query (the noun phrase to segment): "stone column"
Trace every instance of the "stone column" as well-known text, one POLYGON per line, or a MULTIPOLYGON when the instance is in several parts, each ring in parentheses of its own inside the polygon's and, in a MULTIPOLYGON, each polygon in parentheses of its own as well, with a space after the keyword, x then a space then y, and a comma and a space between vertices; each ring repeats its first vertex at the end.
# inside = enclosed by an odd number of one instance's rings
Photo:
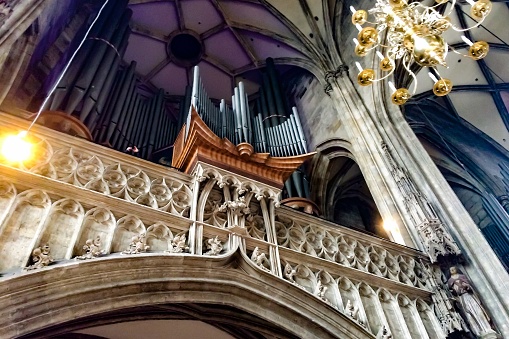
POLYGON ((382 143, 383 139, 370 117, 367 109, 349 79, 340 72, 335 72, 331 77, 331 72, 327 72, 325 91, 333 102, 334 112, 330 112, 329 119, 342 121, 338 136, 345 137, 350 142, 351 152, 360 168, 384 222, 395 222, 399 229, 393 230, 389 236, 396 242, 422 250, 424 249, 414 228, 407 226, 412 224, 411 218, 403 203, 404 198, 391 174, 390 169, 383 155, 382 143))
POLYGON ((456 195, 438 169, 408 124, 399 108, 390 103, 389 93, 382 83, 373 87, 372 93, 376 109, 371 112, 374 121, 382 132, 384 141, 391 144, 400 160, 400 166, 402 162, 418 190, 424 193, 436 210, 438 216, 448 226, 447 230, 453 237, 463 254, 466 261, 464 269, 476 287, 486 307, 495 321, 502 335, 509 336, 509 276, 496 255, 456 195))

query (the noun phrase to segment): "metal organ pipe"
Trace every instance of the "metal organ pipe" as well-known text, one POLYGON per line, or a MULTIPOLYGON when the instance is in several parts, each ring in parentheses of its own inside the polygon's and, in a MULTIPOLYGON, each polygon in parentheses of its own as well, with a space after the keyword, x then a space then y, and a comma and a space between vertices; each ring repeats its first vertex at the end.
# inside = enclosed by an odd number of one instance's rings
MULTIPOLYGON (((108 24, 102 32, 99 37, 93 38, 92 52, 87 59, 76 78, 74 85, 70 91, 69 99, 65 108, 65 112, 68 114, 72 114, 88 90, 92 81, 107 50, 112 48, 108 45, 112 39, 115 29, 118 24, 127 26, 132 12, 129 8, 128 10, 123 10, 123 14, 121 17, 115 13, 109 20, 108 24)), ((122 13, 122 7, 116 6, 115 10, 118 13, 122 13)), ((123 4, 119 3, 120 6, 123 4)))
MULTIPOLYGON (((95 41, 93 40, 87 40, 69 67, 64 77, 60 80, 51 102, 50 110, 57 110, 61 109, 62 104, 69 92, 70 87, 74 84, 80 71, 92 52, 95 41)), ((94 25, 89 32, 89 36, 94 37, 99 37, 106 22, 108 22, 112 13, 117 6, 124 4, 124 9, 127 4, 127 0, 122 0, 119 2, 111 2, 106 6, 94 25)))
MULTIPOLYGON (((87 119, 85 120, 86 125, 91 131, 95 129, 98 122, 104 112, 104 109, 113 90, 117 79, 117 71, 121 60, 114 50, 110 50, 109 55, 113 60, 109 68, 104 71, 108 73, 101 87, 102 80, 97 79, 97 86, 95 79, 93 85, 95 87, 84 103, 84 108, 82 111, 84 115, 88 115, 87 111, 89 105, 87 101, 93 103, 95 100, 94 94, 99 93, 93 109, 91 115, 79 120, 87 119)), ((130 32, 127 26, 118 49, 120 56, 123 56, 127 47, 128 40, 130 32)), ((107 67, 107 62, 102 66, 107 67)), ((101 70, 98 74, 102 74, 101 70)))
POLYGON ((130 33, 128 29, 128 24, 132 11, 127 9, 124 13, 125 18, 121 21, 121 25, 116 30, 111 40, 111 46, 106 45, 106 43, 102 42, 107 48, 104 56, 88 88, 80 113, 79 117, 81 121, 86 122, 88 116, 98 101, 104 87, 106 93, 108 92, 112 82, 108 83, 107 79, 112 70, 117 70, 123 51, 127 45, 127 39, 130 33))
POLYGON ((133 87, 133 81, 135 81, 134 73, 136 64, 136 62, 132 61, 127 71, 125 80, 122 85, 118 96, 116 101, 110 106, 112 111, 111 116, 107 130, 104 140, 105 142, 109 143, 110 139, 111 139, 119 121, 123 106, 121 103, 125 102, 125 100, 130 91, 133 87))

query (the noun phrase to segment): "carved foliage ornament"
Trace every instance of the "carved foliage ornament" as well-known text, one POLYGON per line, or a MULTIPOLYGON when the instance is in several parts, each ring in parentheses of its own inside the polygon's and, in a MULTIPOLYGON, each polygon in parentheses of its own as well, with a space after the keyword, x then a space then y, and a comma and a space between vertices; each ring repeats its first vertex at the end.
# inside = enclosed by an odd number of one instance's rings
POLYGON ((50 250, 50 246, 46 244, 40 247, 35 248, 32 253, 32 260, 33 264, 25 268, 26 270, 30 270, 39 269, 47 266, 53 262, 53 258, 51 257, 50 250))
POLYGON ((41 175, 77 186, 82 187, 156 209, 178 215, 187 216, 192 199, 192 192, 188 185, 175 178, 162 177, 154 178, 148 175, 145 171, 130 165, 125 165, 117 162, 112 163, 106 159, 102 159, 91 153, 71 148, 62 148, 54 152, 47 143, 47 156, 38 156, 35 164, 23 164, 23 169, 41 175))
POLYGON ((421 264, 408 256, 390 252, 373 244, 365 243, 334 230, 326 229, 316 225, 303 225, 296 221, 277 214, 275 226, 278 245, 303 253, 367 272, 386 278, 420 288, 429 289, 426 273, 421 264))

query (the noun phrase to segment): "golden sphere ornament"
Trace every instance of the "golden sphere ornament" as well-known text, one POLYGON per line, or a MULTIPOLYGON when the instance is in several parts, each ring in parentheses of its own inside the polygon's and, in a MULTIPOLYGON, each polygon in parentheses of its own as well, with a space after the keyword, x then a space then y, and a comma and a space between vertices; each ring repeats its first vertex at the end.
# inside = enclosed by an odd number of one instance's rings
POLYGON ((366 56, 368 52, 366 47, 359 44, 355 46, 355 54, 358 56, 362 57, 366 56))
POLYGON ((478 0, 471 8, 471 12, 470 12, 473 18, 477 20, 481 20, 485 17, 490 13, 492 8, 492 4, 491 1, 487 0, 478 0))
POLYGON ((362 25, 365 23, 368 17, 368 13, 364 10, 357 10, 352 16, 352 22, 355 26, 357 24, 362 25))
POLYGON ((452 82, 448 79, 442 78, 435 83, 433 87, 433 91, 436 96, 444 96, 450 93, 452 89, 452 82))
POLYGON ((405 88, 400 88, 396 90, 391 96, 392 103, 396 104, 397 105, 402 105, 406 103, 411 96, 410 92, 405 88))
POLYGON ((381 60, 380 65, 380 69, 383 71, 390 71, 392 70, 394 66, 393 62, 390 58, 386 57, 385 58, 381 60))
POLYGON ((357 79, 358 84, 362 86, 366 86, 371 85, 375 78, 375 73, 373 69, 365 69, 359 73, 357 79))
POLYGON ((475 60, 479 60, 487 56, 487 55, 489 51, 489 44, 484 41, 478 41, 473 44, 469 49, 469 53, 468 53, 471 58, 475 60))
POLYGON ((378 38, 378 33, 375 28, 371 27, 364 27, 359 33, 357 38, 359 42, 359 44, 366 47, 371 45, 376 42, 377 42, 378 38))
POLYGON ((392 7, 396 9, 399 8, 401 8, 407 5, 407 2, 404 0, 388 0, 388 1, 391 6, 392 7))
POLYGON ((446 66, 445 60, 448 50, 448 45, 442 37, 438 35, 430 35, 421 37, 414 35, 413 38, 413 56, 415 61, 420 65, 426 67, 432 67, 438 65, 446 66))

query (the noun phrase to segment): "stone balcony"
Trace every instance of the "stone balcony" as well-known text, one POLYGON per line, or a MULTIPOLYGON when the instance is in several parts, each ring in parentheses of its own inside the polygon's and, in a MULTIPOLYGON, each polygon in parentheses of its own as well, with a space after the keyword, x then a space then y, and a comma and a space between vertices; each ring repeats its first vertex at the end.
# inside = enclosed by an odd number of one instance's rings
MULTIPOLYGON (((434 294, 441 283, 436 270, 421 252, 283 207, 278 206, 279 189, 201 162, 192 176, 73 137, 36 126, 32 137, 37 143, 37 156, 28 163, 14 165, 0 164, 0 301, 5 307, 0 326, 0 335, 8 337, 27 334, 44 327, 48 316, 64 321, 51 313, 59 306, 34 306, 32 290, 42 289, 54 279, 64 279, 58 272, 72 272, 81 266, 97 278, 118 284, 133 277, 135 264, 147 268, 145 278, 157 279, 168 268, 175 280, 193 273, 206 280, 208 272, 216 267, 226 267, 253 280, 258 289, 265 289, 268 281, 277 281, 276 285, 299 299, 313 301, 320 308, 316 311, 329 317, 330 336, 371 337, 382 334, 385 328, 395 338, 445 338, 444 322, 436 308, 434 294), (336 327, 334 317, 351 324, 343 332, 336 327), (118 263, 118 271, 107 274, 106 263, 118 263), (16 310, 16 314, 7 315, 10 310, 16 310)), ((0 134, 25 128, 28 122, 2 113, 0 134)), ((60 293, 72 294, 66 285, 60 293)))

